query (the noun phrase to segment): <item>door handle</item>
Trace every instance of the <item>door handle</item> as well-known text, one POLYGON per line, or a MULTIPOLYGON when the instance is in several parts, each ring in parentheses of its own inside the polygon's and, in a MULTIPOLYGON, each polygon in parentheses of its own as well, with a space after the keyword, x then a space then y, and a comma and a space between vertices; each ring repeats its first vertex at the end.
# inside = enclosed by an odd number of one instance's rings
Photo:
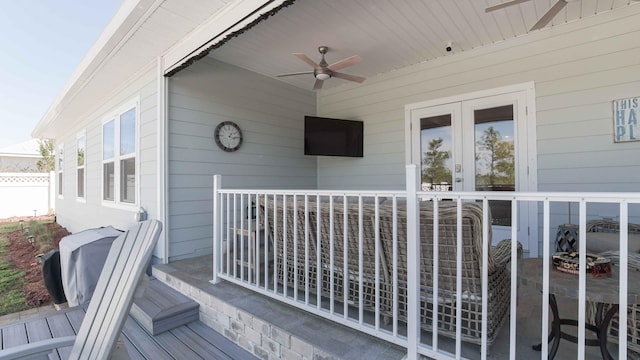
POLYGON ((459 178, 455 178, 455 182, 458 183, 462 182, 462 178, 458 177, 459 178))

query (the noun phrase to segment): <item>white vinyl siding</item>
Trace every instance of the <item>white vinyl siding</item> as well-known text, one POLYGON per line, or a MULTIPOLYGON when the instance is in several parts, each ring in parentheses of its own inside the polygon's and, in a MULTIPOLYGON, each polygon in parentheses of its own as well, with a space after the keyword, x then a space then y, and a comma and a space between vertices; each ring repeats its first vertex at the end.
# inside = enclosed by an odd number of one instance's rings
POLYGON ((86 155, 86 133, 87 132, 83 131, 77 135, 76 142, 76 196, 79 201, 84 201, 85 197, 86 187, 86 173, 85 169, 86 155))
POLYGON ((169 170, 169 218, 170 260, 208 254, 212 252, 212 174, 222 174, 222 186, 233 187, 297 189, 316 187, 316 157, 303 156, 303 134, 304 116, 315 114, 315 93, 299 89, 280 82, 209 58, 201 59, 169 80, 169 146, 168 150, 169 170), (232 121, 239 125, 243 133, 243 144, 237 152, 227 153, 217 147, 213 137, 215 127, 222 121, 232 121))
MULTIPOLYGON (((147 211, 149 218, 159 218, 158 212, 157 165, 158 130, 157 117, 157 84, 155 67, 133 79, 115 95, 101 103, 97 103, 95 109, 91 114, 84 116, 85 120, 64 131, 67 135, 56 138, 56 143, 74 143, 78 132, 86 130, 86 147, 85 176, 86 186, 84 203, 75 200, 75 196, 68 196, 56 202, 57 221, 73 233, 89 228, 111 225, 119 229, 127 229, 135 223, 134 213, 142 206, 147 211), (117 113, 123 113, 132 102, 138 102, 138 117, 136 159, 139 163, 136 174, 138 192, 135 206, 128 204, 118 205, 110 204, 106 205, 102 198, 103 194, 103 123, 117 113)), ((75 194, 76 176, 65 176, 64 185, 64 194, 75 194)), ((76 161, 65 161, 65 174, 73 174, 76 169, 76 161)), ((162 258, 162 244, 160 242, 155 256, 162 258)), ((67 145, 67 152, 71 150, 67 145)))
POLYGON ((640 151, 640 142, 614 143, 612 100, 640 95, 640 43, 636 39, 640 38, 640 14, 608 13, 592 19, 538 32, 502 43, 411 66, 370 78, 361 85, 346 85, 318 92, 319 116, 364 120, 364 159, 318 158, 318 187, 325 189, 362 188, 403 188, 405 180, 405 152, 404 105, 424 101, 532 81, 535 81, 537 129, 537 143, 538 191, 639 191, 640 163, 635 155, 640 151))

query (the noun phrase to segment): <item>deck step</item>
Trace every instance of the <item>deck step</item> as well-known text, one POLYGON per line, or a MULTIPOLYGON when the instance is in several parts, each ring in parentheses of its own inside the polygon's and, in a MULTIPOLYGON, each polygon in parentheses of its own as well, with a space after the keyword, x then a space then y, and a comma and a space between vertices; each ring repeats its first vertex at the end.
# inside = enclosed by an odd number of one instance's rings
POLYGON ((148 283, 144 295, 135 299, 131 309, 130 314, 143 328, 153 336, 199 319, 199 304, 193 300, 172 289, 156 279, 151 279, 148 283))

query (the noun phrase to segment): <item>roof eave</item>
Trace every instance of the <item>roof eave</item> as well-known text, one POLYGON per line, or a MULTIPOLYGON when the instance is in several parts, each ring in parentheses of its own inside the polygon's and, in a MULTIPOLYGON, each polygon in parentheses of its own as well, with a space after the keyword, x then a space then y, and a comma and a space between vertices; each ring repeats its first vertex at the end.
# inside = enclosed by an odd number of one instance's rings
POLYGON ((32 131, 31 136, 35 138, 52 138, 54 133, 52 128, 64 108, 83 87, 92 79, 94 74, 100 70, 102 64, 109 60, 116 53, 112 50, 118 47, 116 45, 130 37, 130 29, 143 18, 149 14, 149 10, 160 5, 163 0, 123 0, 120 6, 109 22, 100 34, 95 42, 85 55, 47 110, 42 118, 32 131))

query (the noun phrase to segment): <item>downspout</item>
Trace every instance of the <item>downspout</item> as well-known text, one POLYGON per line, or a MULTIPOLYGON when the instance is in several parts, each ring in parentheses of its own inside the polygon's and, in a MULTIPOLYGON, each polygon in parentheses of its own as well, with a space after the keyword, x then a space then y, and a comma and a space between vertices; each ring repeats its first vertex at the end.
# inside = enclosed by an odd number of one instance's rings
POLYGON ((157 163, 157 204, 158 218, 163 224, 163 229, 160 240, 163 245, 162 258, 162 263, 166 265, 169 261, 169 235, 168 237, 169 228, 167 212, 167 178, 168 174, 167 169, 168 168, 166 155, 167 151, 167 92, 168 80, 163 73, 163 56, 159 56, 157 63, 157 163))

